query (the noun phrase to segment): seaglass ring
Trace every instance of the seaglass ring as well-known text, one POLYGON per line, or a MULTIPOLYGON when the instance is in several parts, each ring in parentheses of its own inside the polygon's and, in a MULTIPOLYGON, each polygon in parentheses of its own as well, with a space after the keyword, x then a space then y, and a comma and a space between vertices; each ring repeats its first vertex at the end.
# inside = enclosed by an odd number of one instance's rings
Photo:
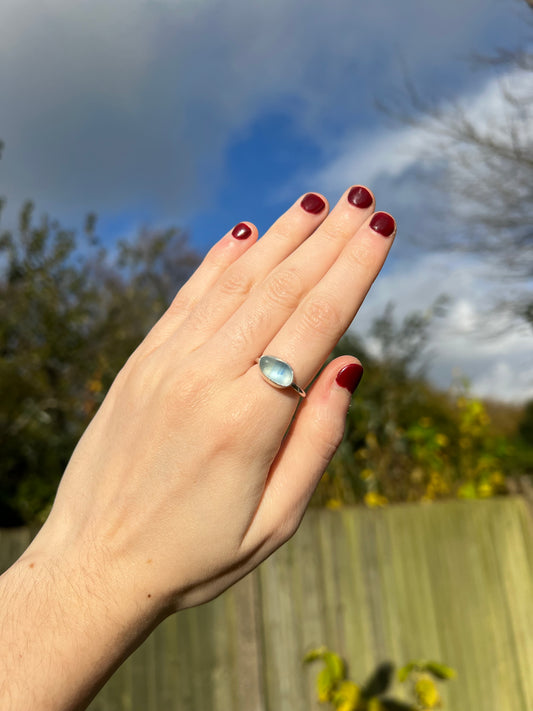
POLYGON ((293 388, 301 397, 306 397, 305 391, 294 383, 294 373, 292 367, 287 363, 282 360, 270 355, 264 355, 255 360, 258 363, 261 374, 266 381, 277 388, 283 389, 289 387, 293 388))

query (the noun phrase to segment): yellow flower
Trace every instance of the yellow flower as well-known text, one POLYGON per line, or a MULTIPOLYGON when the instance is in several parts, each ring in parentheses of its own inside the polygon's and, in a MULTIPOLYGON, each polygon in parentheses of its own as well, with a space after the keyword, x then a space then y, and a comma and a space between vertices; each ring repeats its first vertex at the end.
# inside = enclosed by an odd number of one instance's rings
POLYGON ((430 483, 428 489, 431 487, 432 492, 436 494, 445 494, 449 492, 449 486, 441 474, 436 471, 432 471, 430 479, 430 483))
POLYGON ((337 711, 354 711, 358 708, 361 692, 360 687, 353 682, 345 679, 338 687, 333 695, 333 699, 332 700, 335 705, 337 711))
POLYGON ((376 435, 372 432, 368 432, 365 438, 365 442, 366 446, 370 449, 375 449, 378 447, 378 443, 376 435))
POLYGON ((89 380, 88 387, 89 391, 93 393, 97 393, 101 392, 103 388, 103 384, 100 380, 96 378, 90 381, 89 380))
POLYGON ((374 508, 381 507, 385 506, 388 502, 387 498, 374 491, 366 492, 364 499, 364 503, 370 508, 374 508))
POLYGON ((448 437, 445 434, 439 433, 434 437, 436 442, 439 447, 445 447, 448 445, 449 441, 448 437))
POLYGON ((435 708, 440 704, 441 700, 437 687, 431 678, 427 676, 422 676, 415 682, 415 693, 419 702, 424 708, 431 709, 435 708))
POLYGON ((493 493, 493 488, 490 483, 486 482, 480 483, 477 488, 477 491, 480 498, 487 498, 492 496, 494 492, 493 493))
POLYGON ((492 485, 498 487, 496 486, 501 486, 505 484, 505 478, 501 471, 496 471, 491 474, 489 480, 492 485))

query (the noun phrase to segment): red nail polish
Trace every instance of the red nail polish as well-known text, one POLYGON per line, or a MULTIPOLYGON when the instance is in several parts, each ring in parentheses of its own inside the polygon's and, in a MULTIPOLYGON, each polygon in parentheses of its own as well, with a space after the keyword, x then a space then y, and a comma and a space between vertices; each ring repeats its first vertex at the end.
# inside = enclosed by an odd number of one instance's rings
POLYGON ((382 212, 377 212, 372 218, 370 223, 370 227, 375 231, 383 236, 387 237, 393 234, 395 227, 395 221, 389 214, 382 212))
POLYGON ((339 371, 336 377, 336 382, 339 386, 344 387, 351 393, 353 394, 361 379, 363 374, 363 367, 357 363, 353 363, 345 366, 339 371))
POLYGON ((317 195, 312 193, 308 193, 302 200, 300 204, 303 209, 310 213, 315 214, 319 214, 326 206, 326 205, 323 199, 317 195))
POLYGON ((359 208, 367 208, 372 204, 373 200, 371 193, 363 186, 354 186, 350 191, 347 197, 348 201, 353 205, 359 208))
POLYGON ((252 231, 248 225, 244 223, 238 223, 232 231, 232 236, 237 239, 243 240, 249 237, 252 233, 252 231))

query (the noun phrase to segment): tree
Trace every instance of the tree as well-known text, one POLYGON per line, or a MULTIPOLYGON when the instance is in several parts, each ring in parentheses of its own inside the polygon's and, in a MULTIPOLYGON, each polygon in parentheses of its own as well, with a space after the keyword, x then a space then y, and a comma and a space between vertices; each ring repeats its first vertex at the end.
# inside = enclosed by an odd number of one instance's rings
MULTIPOLYGON (((530 45, 521 49, 500 49, 491 56, 473 56, 474 66, 505 70, 501 74, 499 92, 482 115, 481 108, 458 104, 442 106, 422 98, 409 81, 404 98, 408 107, 401 109, 380 103, 381 108, 396 119, 421 129, 427 137, 425 155, 436 169, 439 192, 449 195, 446 201, 446 216, 449 227, 439 241, 432 238, 433 246, 460 249, 480 256, 492 267, 502 288, 498 292, 493 305, 508 316, 533 326, 533 130, 533 53, 530 45)), ((527 0, 526 14, 533 10, 533 1, 527 0)), ((533 16, 529 16, 529 27, 533 28, 533 16)))
MULTIPOLYGON (((66 230, 46 215, 39 221, 35 219, 33 203, 27 202, 21 209, 17 229, 0 231, 0 437, 0 527, 43 520, 49 509, 60 478, 75 445, 100 403, 119 369, 200 261, 200 256, 189 246, 186 234, 175 228, 163 230, 141 230, 135 239, 109 247, 102 244, 95 232, 96 218, 90 214, 81 236, 66 230)), ((0 219, 5 201, 0 200, 0 219)))

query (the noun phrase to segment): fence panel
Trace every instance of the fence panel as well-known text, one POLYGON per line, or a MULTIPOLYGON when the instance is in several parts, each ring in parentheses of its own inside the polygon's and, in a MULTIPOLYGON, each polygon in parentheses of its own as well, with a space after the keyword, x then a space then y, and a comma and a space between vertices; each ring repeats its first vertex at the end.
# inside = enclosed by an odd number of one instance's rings
MULTIPOLYGON (((313 686, 318 667, 304 668, 301 660, 308 649, 325 644, 346 658, 352 679, 361 683, 381 662, 389 660, 399 665, 416 658, 436 659, 455 667, 459 677, 443 687, 445 707, 449 711, 478 708, 488 711, 525 711, 533 708, 533 521, 524 499, 512 497, 476 502, 453 501, 423 505, 400 505, 376 511, 350 507, 339 511, 309 510, 296 536, 252 574, 214 601, 167 619, 115 674, 90 706, 91 711, 319 711, 313 686)), ((6 568, 26 547, 32 535, 27 529, 0 530, 0 569, 6 568)))

